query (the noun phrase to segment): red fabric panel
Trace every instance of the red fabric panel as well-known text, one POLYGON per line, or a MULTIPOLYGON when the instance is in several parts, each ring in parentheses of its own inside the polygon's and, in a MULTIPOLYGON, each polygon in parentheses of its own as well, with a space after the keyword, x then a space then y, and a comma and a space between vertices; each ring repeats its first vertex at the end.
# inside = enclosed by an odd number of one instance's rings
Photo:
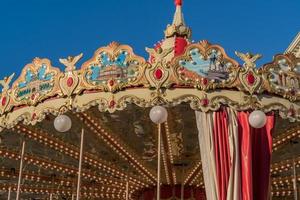
MULTIPOLYGON (((175 185, 177 186, 162 186, 161 189, 161 200, 165 200, 180 199, 181 195, 181 186, 179 185, 175 185)), ((206 200, 205 191, 204 189, 200 188, 196 188, 188 186, 187 185, 184 189, 184 199, 191 199, 192 197, 196 200, 206 200)), ((138 199, 145 200, 156 200, 156 188, 151 188, 153 189, 148 189, 142 192, 142 194, 140 198, 138 199)))
POLYGON ((251 131, 248 120, 249 114, 250 113, 243 112, 239 112, 238 115, 238 128, 239 136, 240 152, 241 160, 240 158, 241 166, 241 177, 242 199, 245 200, 252 200, 253 198, 252 193, 253 195, 252 182, 252 150, 250 133, 251 131))
POLYGON ((153 200, 154 198, 154 194, 155 196, 154 190, 149 189, 149 190, 144 191, 143 194, 143 200, 153 200))
POLYGON ((214 113, 215 114, 214 119, 214 130, 213 128, 214 136, 215 157, 216 161, 216 167, 219 190, 219 200, 226 200, 229 181, 230 171, 231 166, 230 159, 230 151, 228 133, 228 116, 226 111, 225 109, 214 113))
POLYGON ((176 37, 175 39, 175 43, 174 47, 175 45, 174 51, 175 49, 174 54, 176 56, 178 56, 183 54, 186 46, 188 45, 186 44, 188 44, 186 39, 181 37, 176 37))
POLYGON ((202 189, 197 189, 195 190, 194 191, 194 196, 195 200, 206 200, 205 191, 202 189))
POLYGON ((253 143, 252 144, 252 148, 253 160, 252 164, 253 182, 253 195, 254 199, 261 200, 267 200, 268 196, 269 188, 269 177, 271 160, 272 148, 272 130, 274 126, 274 114, 267 116, 267 122, 265 127, 258 129, 253 129, 252 138, 253 143))
POLYGON ((267 200, 268 195, 269 181, 270 166, 272 149, 272 130, 274 126, 274 114, 270 114, 267 118, 267 123, 263 128, 257 129, 251 127, 248 121, 249 113, 247 112, 239 112, 238 115, 239 131, 241 163, 242 195, 242 200, 267 200))
POLYGON ((163 199, 167 199, 172 197, 173 195, 173 188, 169 186, 162 186, 161 189, 161 198, 163 199))

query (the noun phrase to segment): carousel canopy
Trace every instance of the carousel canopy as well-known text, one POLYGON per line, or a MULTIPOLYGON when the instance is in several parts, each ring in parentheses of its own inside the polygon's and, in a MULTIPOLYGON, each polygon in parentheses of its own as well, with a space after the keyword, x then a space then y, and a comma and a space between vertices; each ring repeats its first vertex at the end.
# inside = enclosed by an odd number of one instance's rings
POLYGON ((80 156, 81 130, 84 129, 81 180, 81 198, 86 199, 125 199, 128 190, 130 199, 142 199, 145 193, 155 193, 157 177, 157 160, 158 126, 149 119, 150 108, 156 105, 162 105, 167 108, 168 120, 160 126, 162 134, 161 153, 162 160, 161 182, 165 189, 163 199, 179 198, 177 186, 184 185, 185 199, 204 199, 204 182, 195 112, 211 113, 226 107, 238 112, 246 112, 256 110, 274 114, 276 123, 273 132, 271 175, 272 198, 293 197, 293 178, 300 170, 300 150, 299 146, 300 126, 300 73, 299 38, 292 44, 287 53, 275 55, 273 60, 258 68, 255 63, 262 55, 236 52, 241 61, 237 61, 229 57, 221 46, 207 41, 191 42, 191 29, 186 25, 182 12, 182 1, 175 0, 176 9, 173 21, 165 30, 165 38, 153 48, 145 48, 150 55, 147 59, 136 55, 130 46, 113 42, 96 50, 93 57, 86 60, 82 66, 76 67, 76 63, 82 58, 83 54, 58 60, 65 68, 64 72, 53 66, 48 58, 36 58, 24 67, 20 76, 14 79, 14 74, 4 78, 0 83, 2 87, 0 98, 0 199, 6 199, 9 191, 12 199, 18 189, 19 175, 22 171, 20 193, 22 199, 70 199, 76 194, 78 163, 80 156), (55 117, 67 115, 71 120, 72 126, 63 133, 58 131, 54 126, 55 117), (24 155, 21 156, 22 145, 25 141, 24 155), (20 160, 24 161, 20 171, 20 160))

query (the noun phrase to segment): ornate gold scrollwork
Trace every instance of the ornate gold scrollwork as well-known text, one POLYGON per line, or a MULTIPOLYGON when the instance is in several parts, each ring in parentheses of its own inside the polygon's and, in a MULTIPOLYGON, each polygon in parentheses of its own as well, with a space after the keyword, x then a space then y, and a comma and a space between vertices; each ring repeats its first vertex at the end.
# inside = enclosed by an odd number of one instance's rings
POLYGON ((208 112, 217 110, 222 106, 229 106, 237 110, 246 110, 258 108, 266 112, 278 110, 281 116, 293 120, 300 120, 300 59, 290 54, 275 56, 273 62, 265 65, 261 68, 256 68, 255 62, 261 55, 256 55, 236 53, 244 62, 244 67, 240 67, 236 61, 228 57, 222 47, 210 44, 206 41, 187 45, 184 54, 173 58, 169 63, 170 53, 175 49, 148 49, 150 56, 156 58, 147 63, 144 58, 135 55, 129 46, 112 43, 106 47, 99 48, 91 59, 85 62, 80 69, 76 69, 76 64, 83 54, 59 60, 66 68, 64 73, 53 67, 48 59, 35 58, 32 63, 25 66, 20 76, 13 84, 10 90, 9 85, 13 76, 6 78, 0 82, 3 88, 0 97, 0 129, 11 128, 20 122, 33 125, 42 120, 50 113, 54 115, 71 110, 75 112, 82 112, 93 106, 98 106, 99 110, 111 112, 125 109, 128 104, 135 104, 141 107, 149 107, 160 104, 175 106, 184 102, 190 103, 192 109, 208 112))
POLYGON ((300 100, 300 58, 296 58, 294 54, 279 54, 274 57, 273 62, 266 64, 262 69, 262 75, 264 79, 264 84, 268 92, 277 94, 292 101, 300 100))

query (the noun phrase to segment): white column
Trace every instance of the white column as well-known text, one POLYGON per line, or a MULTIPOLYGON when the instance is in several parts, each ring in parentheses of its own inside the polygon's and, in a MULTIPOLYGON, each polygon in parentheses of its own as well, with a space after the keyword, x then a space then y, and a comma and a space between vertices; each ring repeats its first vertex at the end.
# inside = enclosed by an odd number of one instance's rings
POLYGON ((8 196, 7 200, 10 200, 11 194, 11 188, 10 186, 8 192, 8 196))
MULTIPOLYGON (((181 190, 181 200, 184 200, 184 168, 182 168, 182 177, 181 190)), ((182 167, 184 167, 183 165, 182 167)))
POLYGON ((161 124, 158 124, 158 156, 157 160, 158 158, 157 174, 157 200, 160 200, 160 184, 161 168, 161 124))
POLYGON ((296 170, 295 161, 293 158, 293 183, 294 195, 294 199, 297 200, 298 200, 298 196, 297 185, 297 177, 296 170))
POLYGON ((129 182, 127 180, 126 185, 126 200, 129 200, 129 182))
POLYGON ((80 152, 79 162, 78 175, 77 189, 77 193, 76 200, 79 200, 80 198, 80 188, 81 178, 82 162, 83 147, 84 133, 84 129, 82 129, 81 136, 80 152))
POLYGON ((23 141, 22 146, 21 156, 20 160, 19 173, 18 182, 17 191, 16 200, 19 200, 20 198, 20 189, 22 174, 23 166, 23 162, 25 147, 25 141, 23 141))

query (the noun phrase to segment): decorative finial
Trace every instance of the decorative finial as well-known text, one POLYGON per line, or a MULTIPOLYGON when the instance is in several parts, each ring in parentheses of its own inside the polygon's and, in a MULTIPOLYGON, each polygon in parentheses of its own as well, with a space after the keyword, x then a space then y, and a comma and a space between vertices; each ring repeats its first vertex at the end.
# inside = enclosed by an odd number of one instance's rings
POLYGON ((2 87, 2 92, 6 92, 9 88, 10 83, 12 80, 15 74, 14 72, 13 74, 8 77, 5 77, 4 80, 0 80, 0 84, 3 88, 2 87))
POLYGON ((183 15, 182 10, 182 0, 175 0, 176 10, 174 15, 173 22, 171 25, 168 25, 165 31, 165 37, 167 38, 171 37, 176 36, 188 38, 192 37, 191 36, 191 32, 190 28, 186 26, 183 15))
POLYGON ((175 5, 178 6, 182 6, 182 0, 175 0, 175 5))
POLYGON ((247 54, 241 53, 236 51, 235 53, 240 59, 244 61, 244 62, 243 66, 248 68, 252 68, 256 67, 256 66, 255 62, 260 58, 263 56, 260 54, 256 54, 254 55, 250 53, 245 53, 247 54))
POLYGON ((76 68, 75 64, 82 58, 83 54, 82 53, 74 57, 70 56, 67 57, 69 58, 63 59, 59 59, 60 63, 62 63, 66 67, 65 71, 68 72, 75 70, 76 68))

